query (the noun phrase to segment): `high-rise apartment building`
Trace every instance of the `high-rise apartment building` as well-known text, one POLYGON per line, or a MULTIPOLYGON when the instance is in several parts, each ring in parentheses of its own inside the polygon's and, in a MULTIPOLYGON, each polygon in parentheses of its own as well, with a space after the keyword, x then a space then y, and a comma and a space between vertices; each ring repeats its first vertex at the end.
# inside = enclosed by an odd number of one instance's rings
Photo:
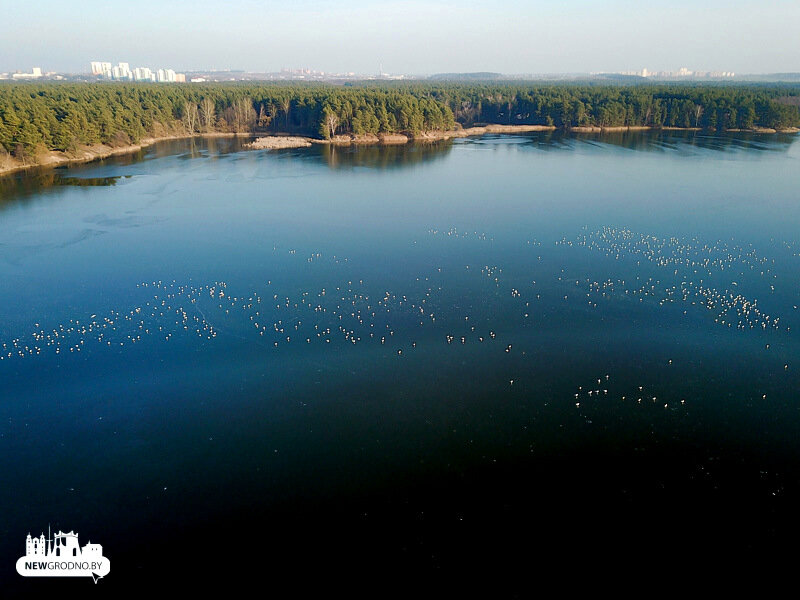
POLYGON ((131 70, 129 62, 121 62, 112 67, 111 63, 105 62, 94 61, 90 63, 92 75, 120 81, 141 81, 164 82, 186 82, 185 75, 176 73, 173 69, 159 69, 156 71, 146 67, 137 67, 131 70))

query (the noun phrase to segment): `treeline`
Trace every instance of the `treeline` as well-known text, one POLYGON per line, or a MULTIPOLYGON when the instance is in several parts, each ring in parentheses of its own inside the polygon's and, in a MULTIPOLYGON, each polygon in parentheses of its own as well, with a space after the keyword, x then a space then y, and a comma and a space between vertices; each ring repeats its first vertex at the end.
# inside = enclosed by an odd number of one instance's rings
POLYGON ((468 84, 438 83, 360 84, 340 86, 316 84, 214 84, 192 85, 85 83, 24 83, 0 85, 0 155, 9 153, 21 161, 35 161, 37 154, 51 149, 69 153, 94 144, 125 146, 147 137, 210 132, 278 132, 326 137, 344 134, 417 133, 483 123, 552 125, 557 127, 604 126, 702 127, 720 130, 800 126, 800 86, 775 86, 649 85, 623 86, 556 84, 468 84))
POLYGON ((480 123, 519 124, 537 124, 568 128, 586 126, 612 127, 632 126, 698 128, 718 130, 764 128, 777 129, 800 126, 800 112, 795 104, 800 95, 800 86, 772 85, 636 85, 483 85, 468 84, 444 86, 433 93, 450 107, 456 120, 465 125, 480 123))
POLYGON ((0 85, 0 152, 7 152, 24 161, 34 160, 37 154, 45 150, 74 151, 83 146, 98 144, 125 146, 145 138, 209 132, 284 132, 328 138, 342 134, 416 133, 433 130, 452 129, 454 125, 453 113, 429 94, 418 95, 402 90, 395 90, 316 85, 287 86, 242 84, 180 85, 146 84, 30 84, 0 85))

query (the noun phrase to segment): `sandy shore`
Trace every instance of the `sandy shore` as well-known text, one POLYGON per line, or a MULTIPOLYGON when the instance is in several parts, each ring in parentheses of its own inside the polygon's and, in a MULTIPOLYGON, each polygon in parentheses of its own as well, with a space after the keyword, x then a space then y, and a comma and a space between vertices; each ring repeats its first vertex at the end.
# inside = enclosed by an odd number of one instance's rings
MULTIPOLYGON (((309 139, 311 143, 341 145, 380 144, 384 145, 403 144, 411 142, 427 142, 484 135, 488 134, 509 134, 548 131, 555 131, 558 127, 542 125, 504 125, 492 124, 490 125, 462 128, 446 131, 430 131, 413 135, 403 134, 392 134, 338 135, 329 140, 309 139)), ((703 128, 695 127, 686 128, 680 127, 624 126, 599 127, 595 126, 584 127, 577 126, 569 128, 569 132, 576 133, 602 133, 648 131, 701 131, 703 128)), ((747 130, 726 130, 734 132, 769 133, 795 133, 799 131, 796 127, 778 130, 765 128, 754 128, 747 130)))
POLYGON ((23 170, 45 166, 57 166, 62 164, 81 163, 91 162, 112 156, 128 154, 135 152, 162 141, 182 139, 197 137, 233 137, 240 135, 250 137, 250 134, 239 134, 223 132, 214 132, 190 135, 172 135, 154 138, 150 137, 141 139, 139 143, 120 147, 113 147, 102 145, 85 146, 70 154, 58 151, 49 151, 35 163, 25 164, 11 157, 6 157, 6 164, 0 164, 0 176, 23 170))
POLYGON ((312 145, 312 138, 289 136, 266 136, 257 138, 253 142, 243 145, 248 149, 278 149, 291 148, 308 147, 312 145))
POLYGON ((487 125, 477 127, 463 128, 445 131, 441 130, 422 132, 414 135, 397 133, 393 134, 383 134, 337 135, 328 140, 322 139, 309 139, 310 143, 342 146, 353 145, 400 145, 412 142, 427 142, 483 135, 490 133, 519 133, 539 131, 551 131, 557 129, 553 126, 531 125, 487 125))
POLYGON ((655 129, 649 126, 611 126, 607 127, 593 126, 576 126, 570 128, 570 131, 578 133, 613 132, 640 131, 645 131, 655 129))
MULTIPOLYGON (((491 124, 487 125, 443 131, 430 131, 414 135, 400 134, 388 134, 338 135, 329 140, 319 139, 297 136, 263 136, 244 146, 250 149, 274 149, 307 147, 313 144, 326 144, 343 146, 354 145, 400 145, 412 142, 433 142, 443 140, 493 134, 509 134, 557 130, 556 126, 536 125, 507 125, 491 124)), ((145 138, 136 144, 116 148, 103 145, 84 147, 72 154, 55 151, 50 151, 33 164, 24 164, 10 156, 0 157, 6 164, 0 164, 0 176, 22 170, 43 166, 53 166, 72 163, 83 163, 118 155, 133 153, 161 141, 199 137, 252 137, 251 134, 239 134, 223 132, 216 132, 188 135, 172 135, 155 138, 145 138)), ((575 126, 568 130, 574 133, 599 133, 655 130, 674 131, 700 131, 700 128, 662 127, 639 126, 587 127, 575 126)), ((792 128, 777 129, 757 127, 752 129, 730 129, 729 132, 778 133, 799 133, 800 129, 792 128)))
POLYGON ((747 131, 759 133, 796 133, 800 132, 800 128, 793 127, 778 129, 770 128, 757 127, 747 130, 748 129, 741 130, 735 129, 737 130, 731 129, 726 131, 747 131))
POLYGON ((598 133, 617 132, 640 131, 661 130, 674 131, 699 131, 700 128, 661 127, 643 126, 609 126, 605 127, 595 126, 576 126, 570 128, 570 132, 581 133, 598 133))
POLYGON ((458 134, 464 134, 457 137, 465 137, 479 135, 483 135, 487 133, 523 133, 528 132, 551 131, 557 130, 555 126, 539 125, 511 125, 489 124, 489 125, 467 128, 455 131, 458 134))
MULTIPOLYGON (((579 133, 598 133, 615 132, 638 131, 703 131, 703 128, 697 127, 674 127, 666 126, 662 127, 642 126, 619 126, 605 127, 590 126, 586 127, 571 127, 569 131, 579 133)), ((800 129, 792 127, 779 129, 758 127, 747 129, 741 129, 735 128, 723 130, 721 133, 794 133, 800 132, 800 129)), ((711 132, 717 132, 714 129, 705 130, 711 132)))
POLYGON ((376 144, 385 145, 392 145, 405 144, 413 140, 410 136, 403 134, 383 134, 337 135, 328 140, 322 139, 313 139, 312 142, 318 144, 325 144, 341 146, 354 145, 372 145, 376 144))

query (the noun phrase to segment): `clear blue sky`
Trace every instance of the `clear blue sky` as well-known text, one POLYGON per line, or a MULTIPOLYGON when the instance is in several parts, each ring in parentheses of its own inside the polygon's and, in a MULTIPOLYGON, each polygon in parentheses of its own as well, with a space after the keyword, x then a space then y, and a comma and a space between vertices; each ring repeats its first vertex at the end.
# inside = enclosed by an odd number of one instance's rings
POLYGON ((237 68, 258 72, 305 66, 328 71, 376 72, 380 63, 387 72, 424 74, 453 71, 495 71, 507 73, 537 73, 611 71, 635 69, 672 70, 682 67, 705 70, 730 70, 740 73, 800 71, 800 0, 606 0, 508 0, 503 2, 466 0, 355 0, 348 2, 328 0, 123 0, 32 1, 0 0, 4 20, 0 24, 0 71, 40 66, 45 70, 85 72, 91 60, 128 61, 133 66, 170 66, 179 70, 237 68))

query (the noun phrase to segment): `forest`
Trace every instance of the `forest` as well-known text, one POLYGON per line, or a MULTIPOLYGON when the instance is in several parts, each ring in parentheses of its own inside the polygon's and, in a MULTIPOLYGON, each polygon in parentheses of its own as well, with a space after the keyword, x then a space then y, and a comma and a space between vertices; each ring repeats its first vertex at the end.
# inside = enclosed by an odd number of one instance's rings
POLYGON ((312 84, 232 83, 208 84, 169 84, 73 83, 0 83, 0 158, 11 155, 24 163, 34 163, 41 154, 52 149, 68 153, 97 143, 119 148, 148 138, 216 132, 297 134, 328 139, 335 135, 397 133, 416 134, 486 123, 554 126, 558 128, 632 126, 699 128, 715 130, 800 127, 800 85, 639 84, 635 85, 515 83, 369 82, 342 85, 312 84))

